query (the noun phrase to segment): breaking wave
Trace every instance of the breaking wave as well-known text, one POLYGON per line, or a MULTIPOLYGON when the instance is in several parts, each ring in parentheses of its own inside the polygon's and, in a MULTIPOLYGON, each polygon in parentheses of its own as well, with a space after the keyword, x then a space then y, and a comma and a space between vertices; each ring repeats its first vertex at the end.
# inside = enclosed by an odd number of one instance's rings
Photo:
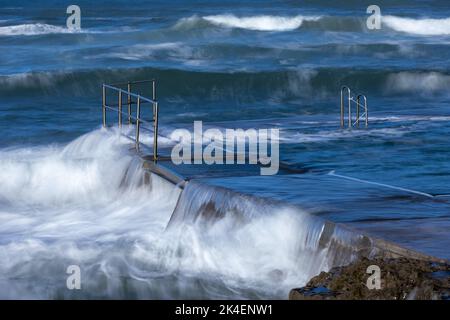
MULTIPOLYGON (((185 31, 195 28, 205 28, 213 26, 227 28, 234 28, 255 31, 264 31, 279 32, 292 31, 300 28, 306 30, 348 32, 367 32, 366 21, 366 17, 334 16, 321 16, 307 15, 285 16, 257 15, 259 16, 238 16, 231 14, 218 14, 220 15, 197 16, 197 15, 181 19, 176 23, 175 28, 185 31)), ((382 23, 391 29, 401 32, 417 35, 426 35, 433 36, 450 34, 450 18, 435 19, 431 18, 413 18, 388 15, 382 17, 382 23)))
POLYGON ((301 15, 293 17, 271 16, 261 15, 263 16, 243 17, 237 17, 233 15, 212 15, 203 17, 203 19, 216 25, 234 28, 239 28, 260 31, 285 31, 294 30, 300 27, 304 21, 311 21, 318 20, 320 17, 306 17, 301 15))
MULTIPOLYGON (((180 19, 171 29, 180 30, 184 33, 192 29, 206 29, 212 27, 230 28, 254 31, 269 32, 283 32, 296 30, 300 28, 307 30, 329 31, 352 32, 362 32, 367 31, 365 24, 365 19, 360 17, 299 15, 293 16, 276 16, 268 15, 246 16, 238 16, 231 14, 212 15, 200 16, 196 15, 180 19)), ((387 25, 391 29, 401 32, 418 35, 429 35, 433 36, 450 34, 450 18, 436 19, 417 19, 404 17, 390 16, 383 16, 382 23, 387 25)), ((95 31, 83 29, 78 31, 69 29, 64 26, 59 26, 41 23, 29 23, 25 24, 0 26, 0 36, 26 36, 52 34, 87 33, 92 33, 95 31)), ((131 31, 126 28, 118 28, 122 31, 131 31)), ((163 33, 170 30, 162 30, 163 33)))
POLYGON ((230 14, 222 14, 220 15, 212 15, 200 17, 196 16, 181 19, 175 26, 179 28, 192 28, 196 26, 200 26, 206 22, 216 26, 231 28, 236 28, 257 31, 272 31, 277 32, 294 30, 300 28, 304 21, 315 21, 321 18, 317 16, 305 16, 299 15, 291 17, 283 16, 276 16, 264 15, 240 17, 230 14))
POLYGON ((442 35, 450 35, 450 18, 438 19, 417 19, 400 17, 392 16, 383 16, 382 21, 384 23, 389 27, 397 31, 411 34, 420 35, 429 35, 433 36, 442 35))
POLYGON ((23 73, 0 76, 0 93, 7 95, 49 94, 56 95, 64 95, 67 91, 73 96, 79 96, 89 94, 98 95, 99 89, 102 83, 125 82, 129 79, 145 79, 154 77, 158 79, 158 90, 161 96, 168 99, 175 99, 181 97, 188 99, 198 97, 211 101, 238 98, 242 101, 253 101, 263 99, 279 99, 303 97, 329 98, 337 96, 340 84, 346 84, 363 92, 379 96, 383 95, 390 96, 409 94, 415 92, 425 97, 429 95, 447 95, 450 81, 450 76, 443 72, 433 71, 397 71, 390 69, 357 69, 337 68, 293 69, 270 71, 248 72, 206 72, 171 69, 161 69, 145 67, 136 69, 107 69, 23 73))

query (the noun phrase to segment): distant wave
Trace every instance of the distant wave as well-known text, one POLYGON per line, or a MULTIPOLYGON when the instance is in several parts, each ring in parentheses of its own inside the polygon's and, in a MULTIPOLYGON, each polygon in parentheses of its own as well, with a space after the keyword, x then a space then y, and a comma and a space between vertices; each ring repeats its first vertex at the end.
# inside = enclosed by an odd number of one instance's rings
MULTIPOLYGON (((290 31, 302 28, 309 30, 360 32, 365 31, 363 20, 353 17, 317 16, 307 16, 303 15, 289 16, 276 16, 268 15, 246 16, 239 17, 232 14, 218 14, 220 15, 195 16, 179 19, 174 28, 185 31, 190 29, 214 27, 232 28, 255 31, 272 32, 279 32, 290 31)), ((450 35, 450 18, 438 19, 419 19, 391 16, 383 16, 383 24, 395 31, 418 35, 450 35)), ((29 36, 34 35, 80 33, 92 32, 85 29, 79 31, 71 30, 66 27, 40 23, 32 23, 28 24, 24 24, 4 26, 0 26, 0 36, 29 36)), ((6 22, 0 20, 1 23, 6 22)))
POLYGON ((54 34, 69 33, 86 32, 85 30, 81 31, 71 30, 66 27, 52 25, 39 23, 34 24, 25 24, 6 26, 0 27, 0 36, 28 36, 33 35, 54 34))
POLYGON ((450 35, 450 18, 440 19, 419 19, 407 18, 392 16, 384 16, 382 20, 388 27, 397 31, 413 34, 420 35, 450 35))
POLYGON ((324 68, 286 69, 282 70, 251 72, 242 71, 238 72, 204 72, 188 70, 146 67, 125 69, 121 68, 113 69, 89 69, 20 73, 0 76, 0 94, 9 95, 33 95, 37 93, 44 95, 63 95, 70 92, 71 96, 91 94, 95 95, 99 92, 101 83, 111 83, 125 81, 129 79, 137 79, 157 78, 160 84, 158 90, 161 96, 168 99, 180 97, 214 101, 228 99, 236 99, 250 101, 256 101, 262 99, 309 98, 314 97, 318 99, 336 97, 339 91, 339 86, 344 83, 356 88, 361 92, 379 96, 419 95, 423 97, 449 94, 448 89, 450 85, 450 75, 443 72, 422 70, 412 71, 408 70, 374 69, 324 68))
MULTIPOLYGON (((178 20, 174 28, 184 31, 192 29, 201 29, 211 27, 233 28, 256 31, 275 32, 291 31, 301 28, 307 30, 334 31, 339 32, 367 32, 365 17, 343 16, 322 16, 306 15, 284 16, 265 15, 245 16, 237 16, 233 14, 219 14, 217 15, 198 16, 196 15, 178 20)), ((450 35, 450 18, 436 19, 420 19, 392 16, 388 15, 383 17, 382 21, 384 25, 393 30, 406 33, 418 35, 450 35)))
POLYGON ((231 28, 236 28, 257 31, 275 31, 273 32, 289 31, 297 29, 301 26, 304 21, 315 21, 321 18, 317 16, 305 16, 299 15, 290 17, 286 16, 276 16, 264 15, 240 17, 230 14, 224 14, 220 15, 212 15, 200 17, 196 16, 181 19, 176 26, 179 27, 193 27, 206 22, 217 26, 231 28))
POLYGON ((299 15, 294 17, 270 16, 265 15, 248 17, 237 17, 233 15, 210 15, 202 18, 214 24, 222 26, 252 30, 263 31, 287 31, 294 30, 300 27, 305 20, 313 21, 319 19, 319 17, 307 17, 299 15))

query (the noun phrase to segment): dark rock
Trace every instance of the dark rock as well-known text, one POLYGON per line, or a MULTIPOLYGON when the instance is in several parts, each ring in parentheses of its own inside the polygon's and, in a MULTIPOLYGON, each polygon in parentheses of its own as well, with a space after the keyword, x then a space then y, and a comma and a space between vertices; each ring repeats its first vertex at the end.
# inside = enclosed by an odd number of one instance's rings
POLYGON ((415 299, 420 300, 441 299, 448 300, 450 295, 450 265, 446 264, 405 258, 391 259, 384 259, 380 258, 371 260, 363 258, 346 266, 333 268, 328 272, 322 272, 317 276, 311 279, 306 286, 302 288, 292 289, 288 298, 293 300, 342 299, 377 299, 398 300, 415 299), (379 266, 381 273, 381 289, 369 289, 366 284, 371 274, 367 273, 367 268, 371 265, 379 266))

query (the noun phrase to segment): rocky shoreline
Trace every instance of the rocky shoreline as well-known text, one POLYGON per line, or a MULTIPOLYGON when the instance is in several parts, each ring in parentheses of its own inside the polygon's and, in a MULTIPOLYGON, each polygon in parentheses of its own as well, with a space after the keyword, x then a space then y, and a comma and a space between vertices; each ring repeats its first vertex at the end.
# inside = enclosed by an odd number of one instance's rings
POLYGON ((404 258, 389 259, 385 258, 370 259, 362 258, 344 267, 336 267, 327 272, 323 272, 309 281, 305 287, 292 289, 289 295, 289 300, 391 300, 450 300, 450 264, 404 258), (379 269, 379 289, 375 288, 369 289, 368 285, 373 288, 374 274, 370 267, 379 269))

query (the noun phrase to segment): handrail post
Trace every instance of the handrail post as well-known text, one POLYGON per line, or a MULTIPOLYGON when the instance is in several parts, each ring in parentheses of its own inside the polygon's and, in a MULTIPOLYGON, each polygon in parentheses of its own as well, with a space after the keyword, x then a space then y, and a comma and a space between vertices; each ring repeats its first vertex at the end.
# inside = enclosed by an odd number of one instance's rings
POLYGON ((344 126, 344 107, 343 92, 343 88, 341 88, 341 93, 340 91, 341 96, 341 100, 340 101, 341 103, 340 108, 341 106, 340 111, 340 124, 342 129, 344 126))
POLYGON ((154 79, 152 82, 152 100, 154 100, 155 102, 156 98, 156 82, 154 79))
MULTIPOLYGON (((363 99, 364 103, 363 107, 364 109, 365 122, 365 126, 368 127, 368 111, 367 98, 365 95, 361 94, 360 93, 357 97, 357 102, 358 108, 362 106, 361 103, 361 98, 363 99)), ((359 125, 359 117, 358 119, 358 127, 359 125)))
POLYGON ((152 84, 152 100, 154 101, 153 106, 153 119, 154 131, 153 150, 153 159, 156 163, 158 156, 158 103, 156 100, 156 80, 153 79, 152 84))
POLYGON ((349 127, 351 127, 351 91, 349 87, 345 86, 341 87, 341 115, 340 120, 341 128, 343 128, 345 124, 344 117, 345 110, 344 105, 344 90, 347 90, 348 94, 348 102, 349 120, 349 127))
POLYGON ((364 98, 364 102, 365 116, 365 126, 368 127, 368 110, 367 99, 365 95, 361 96, 364 98))
POLYGON ((352 122, 351 107, 351 94, 349 94, 348 101, 348 126, 351 130, 352 126, 352 122))
POLYGON ((106 88, 104 84, 102 86, 102 121, 103 127, 106 127, 106 88))
POLYGON ((118 98, 119 99, 118 102, 118 116, 119 128, 122 127, 122 91, 119 91, 118 98))
POLYGON ((140 111, 141 99, 140 95, 138 95, 137 102, 136 120, 136 149, 139 150, 139 143, 140 125, 140 111))
POLYGON ((154 118, 153 116, 154 127, 154 131, 153 150, 153 160, 156 162, 158 158, 158 102, 155 101, 153 105, 153 110, 154 118))
POLYGON ((131 124, 131 95, 130 97, 131 89, 131 85, 129 81, 127 84, 128 98, 127 96, 128 113, 128 124, 131 124))
POLYGON ((356 115, 356 124, 359 129, 360 110, 360 99, 361 95, 358 95, 357 98, 356 115))
POLYGON ((368 111, 367 98, 365 98, 365 112, 366 116, 365 121, 365 126, 368 127, 368 111))

